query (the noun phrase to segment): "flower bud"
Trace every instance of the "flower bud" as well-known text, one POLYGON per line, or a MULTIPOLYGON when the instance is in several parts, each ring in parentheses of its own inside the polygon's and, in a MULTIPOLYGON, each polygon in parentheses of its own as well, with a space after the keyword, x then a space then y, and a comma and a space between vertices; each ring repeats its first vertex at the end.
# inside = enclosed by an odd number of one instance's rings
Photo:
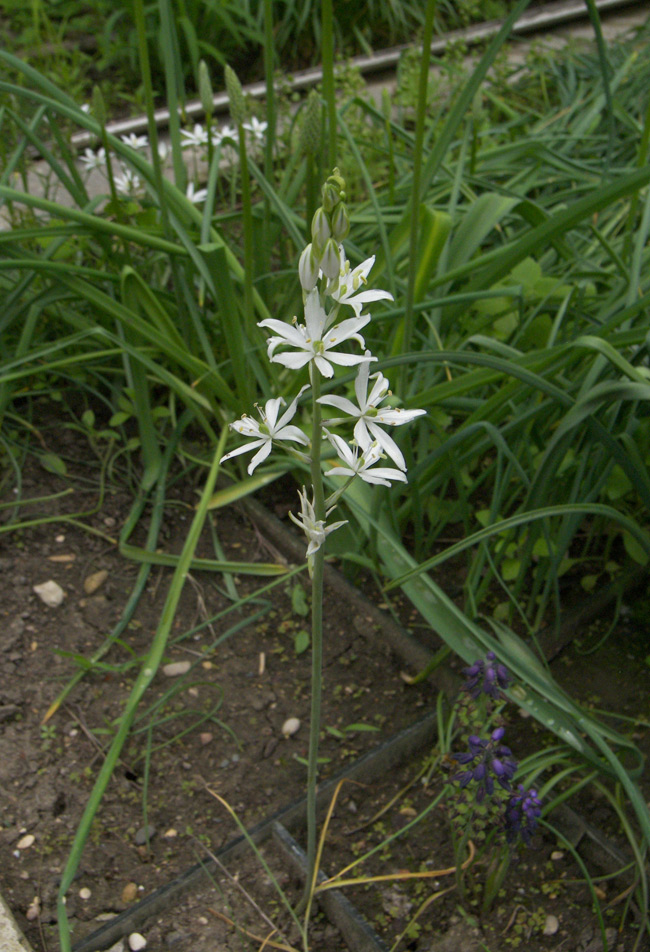
POLYGON ((316 256, 319 257, 323 254, 326 243, 331 237, 331 231, 328 218, 322 207, 317 209, 312 220, 311 230, 313 245, 313 249, 316 256))
POLYGON ((229 99, 229 105, 231 118, 236 126, 242 125, 246 120, 247 112, 245 98, 241 84, 237 76, 230 66, 226 64, 224 72, 224 76, 227 92, 229 99))
POLYGON ((213 97, 213 93, 209 70, 206 62, 202 59, 199 63, 198 70, 198 87, 201 104, 204 111, 208 116, 212 115, 214 110, 213 97))
POLYGON ((313 252, 312 244, 308 244, 301 255, 298 268, 299 272, 299 277, 302 288, 307 292, 313 290, 317 283, 319 272, 319 262, 313 252))
POLYGON ((338 244, 333 238, 329 238, 325 246, 324 252, 321 258, 320 267, 323 272, 330 280, 334 280, 339 276, 340 270, 340 261, 338 244))
POLYGON ((340 202, 333 211, 331 220, 332 234, 335 240, 340 243, 347 237, 350 227, 350 222, 346 207, 344 203, 340 202))
POLYGON ((340 201, 340 191, 336 184, 332 182, 328 179, 322 188, 322 206, 327 213, 331 213, 340 201))

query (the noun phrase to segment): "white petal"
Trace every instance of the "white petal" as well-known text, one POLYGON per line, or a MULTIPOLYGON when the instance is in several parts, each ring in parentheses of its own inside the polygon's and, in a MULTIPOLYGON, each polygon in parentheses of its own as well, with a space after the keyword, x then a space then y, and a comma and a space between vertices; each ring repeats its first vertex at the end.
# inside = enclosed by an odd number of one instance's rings
MULTIPOLYGON (((327 359, 338 365, 345 366, 353 366, 367 361, 366 357, 359 355, 355 355, 328 351, 327 352, 327 359)), ((377 360, 373 356, 370 360, 377 360)))
MULTIPOLYGON (((222 463, 236 456, 246 452, 252 451, 258 447, 263 445, 266 441, 262 440, 257 440, 252 443, 246 444, 230 452, 222 457, 220 461, 222 463)), ((270 447, 270 439, 268 442, 270 447)))
POLYGON ((401 470, 406 471, 406 465, 404 457, 399 448, 389 435, 384 432, 374 421, 367 421, 368 428, 384 451, 397 465, 401 470))
POLYGON ((326 313, 320 304, 319 293, 317 287, 306 296, 304 308, 307 336, 314 341, 322 339, 323 331, 326 323, 327 317, 326 313))
POLYGON ((266 404, 264 414, 266 418, 267 425, 270 431, 274 430, 280 406, 286 403, 282 397, 275 398, 269 399, 266 404))
POLYGON ((289 425, 277 430, 274 434, 274 439, 279 440, 291 440, 305 445, 309 445, 309 439, 304 432, 294 425, 289 425))
POLYGON ((406 410, 398 408, 385 408, 378 412, 375 418, 375 422, 385 425, 397 426, 409 422, 419 416, 426 414, 426 410, 406 410))
MULTIPOLYGON (((322 375, 327 378, 331 378, 334 373, 333 369, 330 363, 318 354, 314 358, 314 362, 322 375)), ((328 355, 328 357, 333 360, 333 362, 339 363, 341 361, 335 361, 334 357, 339 355, 328 355)))
POLYGON ((333 395, 325 395, 317 400, 318 403, 335 407, 348 414, 353 417, 357 417, 361 414, 359 410, 349 399, 333 395))
POLYGON ((252 475, 255 468, 269 456, 272 448, 272 443, 270 438, 253 457, 247 469, 248 474, 252 475))
POLYGON ((303 367, 311 360, 313 355, 311 353, 303 351, 302 353, 293 353, 289 352, 275 355, 271 357, 272 362, 279 363, 284 366, 291 369, 299 369, 303 367))

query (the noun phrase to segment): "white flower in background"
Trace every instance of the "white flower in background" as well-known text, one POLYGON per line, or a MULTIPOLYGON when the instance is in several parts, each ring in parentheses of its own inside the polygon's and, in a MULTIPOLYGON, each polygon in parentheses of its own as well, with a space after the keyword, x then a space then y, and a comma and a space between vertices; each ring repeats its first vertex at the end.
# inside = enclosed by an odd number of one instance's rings
POLYGON ((227 124, 217 129, 213 129, 212 134, 212 142, 215 147, 221 144, 223 139, 232 139, 235 143, 238 137, 237 130, 227 124))
POLYGON ((121 141, 135 150, 143 150, 148 148, 149 142, 148 137, 144 135, 139 136, 134 133, 129 133, 131 134, 121 136, 121 141))
POLYGON ((181 144, 181 149, 192 148, 199 148, 207 146, 208 142, 208 133, 203 125, 196 123, 191 131, 185 130, 181 130, 181 136, 183 140, 181 144))
POLYGON ((207 189, 199 189, 195 190, 195 186, 193 181, 190 181, 187 186, 186 193, 186 197, 194 204, 200 204, 204 202, 207 196, 207 189))
POLYGON ((123 166, 121 175, 115 176, 114 181, 116 190, 121 194, 126 195, 130 195, 137 191, 141 188, 141 183, 139 178, 130 167, 123 166))
POLYGON ((346 304, 352 307, 356 315, 359 316, 364 305, 377 300, 393 300, 393 296, 387 291, 369 289, 365 290, 367 283, 367 277, 375 261, 375 255, 369 258, 351 270, 350 263, 347 259, 342 244, 339 247, 340 269, 337 285, 335 277, 327 291, 338 304, 346 304))
POLYGON ((246 444, 223 456, 220 461, 222 463, 236 456, 259 448, 249 465, 247 470, 250 476, 256 467, 269 456, 274 440, 288 440, 305 445, 309 445, 309 439, 305 433, 296 426, 288 425, 296 411, 298 399, 308 387, 304 386, 278 421, 279 408, 287 402, 281 397, 268 400, 264 409, 258 408, 261 418, 261 423, 245 415, 241 419, 230 424, 230 427, 242 435, 253 439, 252 443, 246 444))
POLYGON ((162 140, 159 140, 157 149, 159 158, 162 163, 164 163, 169 153, 169 148, 166 141, 162 140))
MULTIPOLYGON (((327 535, 346 524, 347 520, 339 521, 326 526, 325 520, 316 520, 314 507, 307 497, 305 486, 302 491, 298 491, 301 504, 301 511, 298 517, 289 512, 289 518, 303 530, 309 542, 306 555, 309 559, 324 543, 327 535)), ((331 513, 332 509, 326 511, 326 518, 331 513)))
POLYGON ((81 111, 86 114, 90 114, 91 108, 90 104, 88 103, 83 103, 80 107, 81 111))
POLYGON ((358 332, 371 320, 369 315, 345 320, 327 330, 328 316, 320 303, 318 290, 314 289, 307 296, 305 302, 305 325, 291 324, 275 319, 266 319, 257 326, 268 328, 275 332, 275 336, 270 337, 267 342, 269 359, 291 369, 300 369, 313 360, 320 373, 325 377, 332 377, 334 372, 332 365, 352 366, 375 359, 369 355, 361 356, 343 353, 333 353, 332 349, 347 340, 354 339, 364 348, 364 340, 358 332), (294 348, 296 352, 285 352, 275 355, 275 350, 282 345, 294 348))
POLYGON ((268 126, 268 123, 264 121, 259 121, 256 117, 252 117, 250 121, 251 122, 243 123, 243 127, 246 131, 250 132, 254 142, 258 143, 262 143, 264 142, 266 130, 268 126))
MULTIPOLYGON (((427 412, 420 409, 409 410, 390 407, 378 409, 378 405, 390 394, 389 381, 379 372, 370 376, 368 362, 360 365, 355 383, 355 391, 358 407, 349 399, 340 396, 326 395, 319 398, 321 404, 332 406, 357 420, 354 429, 354 436, 358 444, 364 449, 376 442, 386 454, 405 472, 406 464, 403 455, 395 442, 382 428, 382 426, 397 426, 407 423, 427 412), (369 393, 368 389, 370 380, 374 381, 369 393)), ((332 425, 343 422, 345 418, 325 420, 324 425, 332 425)), ((370 351, 366 351, 366 356, 370 355, 370 351)))
POLYGON ((336 466, 323 475, 328 476, 345 476, 352 477, 357 476, 369 484, 389 486, 391 480, 407 482, 406 474, 401 470, 389 467, 382 467, 372 468, 383 456, 381 448, 377 442, 373 443, 359 453, 360 447, 354 447, 347 443, 340 437, 325 431, 327 437, 336 451, 344 466, 336 466))
POLYGON ((95 152, 91 148, 86 148, 83 155, 80 158, 80 162, 85 166, 86 170, 91 171, 95 169, 103 170, 106 165, 106 154, 105 149, 102 147, 95 152))

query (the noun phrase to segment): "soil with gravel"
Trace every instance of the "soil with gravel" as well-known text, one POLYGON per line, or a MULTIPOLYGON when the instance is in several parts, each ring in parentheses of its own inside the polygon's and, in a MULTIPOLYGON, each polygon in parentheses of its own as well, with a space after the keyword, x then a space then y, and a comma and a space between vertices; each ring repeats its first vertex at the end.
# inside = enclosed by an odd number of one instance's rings
MULTIPOLYGON (((0 533, 0 890, 36 952, 57 950, 56 895, 76 830, 133 685, 160 621, 172 569, 155 566, 128 626, 93 667, 87 662, 109 639, 132 592, 140 564, 120 554, 117 539, 134 501, 131 492, 110 485, 99 506, 95 470, 85 466, 88 447, 73 429, 49 424, 41 429, 42 440, 66 460, 67 474, 51 474, 33 454, 23 461, 21 499, 51 498, 19 509, 21 527, 0 533), (65 594, 57 607, 46 606, 33 588, 52 579, 65 594), (46 722, 46 712, 80 671, 84 673, 46 722)), ((308 736, 310 659, 305 644, 309 587, 305 571, 233 608, 234 600, 258 591, 271 579, 191 571, 160 669, 148 691, 92 826, 66 905, 75 943, 221 848, 239 833, 220 797, 248 828, 303 794, 308 736), (284 737, 283 728, 291 717, 301 721, 296 732, 284 737)), ((596 880, 604 932, 574 855, 550 830, 541 830, 523 856, 511 868, 492 907, 483 912, 473 878, 465 880, 463 901, 452 875, 354 887, 348 895, 390 946, 421 908, 401 947, 422 952, 519 949, 629 952, 647 949, 626 875, 606 878, 622 865, 596 841, 573 835, 566 817, 556 825, 578 844, 596 880), (454 887, 422 908, 431 894, 454 887)), ((436 691, 429 682, 409 686, 403 679, 404 662, 388 643, 371 609, 328 586, 326 607, 322 777, 332 776, 436 706, 436 691)), ((282 916, 272 882, 253 856, 239 855, 222 871, 170 899, 167 907, 131 930, 143 933, 150 951, 207 952, 254 947, 228 920, 236 920, 263 938, 271 930, 242 897, 249 893, 267 916, 282 916)), ((418 779, 429 752, 367 786, 343 786, 322 861, 329 873, 340 868, 407 824, 428 805, 450 773, 439 769, 418 779)), ((558 679, 596 707, 611 706, 632 718, 630 731, 641 748, 650 753, 648 632, 630 615, 622 635, 588 656, 567 649, 554 666, 558 679)), ((280 542, 241 507, 213 512, 197 552, 205 558, 288 563, 280 542)), ((442 869, 453 864, 447 811, 436 806, 415 829, 364 863, 363 874, 442 869)), ((171 491, 160 549, 180 553, 193 512, 197 487, 180 480, 171 491)), ((607 800, 591 787, 587 798, 572 803, 625 858, 629 853, 607 800)), ((510 746, 521 756, 541 741, 536 729, 513 708, 506 711, 510 746)), ((313 924, 313 949, 344 949, 339 931, 319 913, 313 924)), ((263 849, 283 888, 298 889, 296 878, 270 844, 263 849)), ((130 542, 143 546, 149 521, 146 508, 130 542)), ((7 472, 0 502, 13 503, 17 498, 7 472)), ((408 607, 400 605, 404 624, 417 624, 408 607)), ((12 508, 0 509, 6 527, 12 508)), ((485 864, 474 879, 485 878, 485 864)))

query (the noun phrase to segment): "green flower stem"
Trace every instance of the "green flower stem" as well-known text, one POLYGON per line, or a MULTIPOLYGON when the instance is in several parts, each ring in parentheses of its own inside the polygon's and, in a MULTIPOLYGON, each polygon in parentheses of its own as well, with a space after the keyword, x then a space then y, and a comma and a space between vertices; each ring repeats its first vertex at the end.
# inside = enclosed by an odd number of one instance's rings
MULTIPOLYGON (((305 927, 306 932, 311 906, 311 897, 315 883, 316 873, 315 867, 317 842, 316 817, 316 799, 319 739, 321 715, 322 673, 322 628, 324 553, 324 544, 313 554, 312 577, 312 664, 311 705, 307 789, 307 872, 303 902, 306 906, 305 927)), ((322 440, 321 417, 321 405, 317 402, 320 395, 320 374, 312 362, 310 369, 312 392, 312 418, 313 422, 311 468, 315 516, 317 520, 325 518, 324 488, 321 467, 321 446, 322 440)))
POLYGON ((245 326, 249 343, 254 339, 253 270, 253 223, 251 201, 250 178, 244 129, 242 123, 238 123, 238 135, 241 183, 244 253, 244 296, 245 326))
POLYGON ((328 168, 333 169, 336 165, 336 145, 337 123, 334 83, 334 55, 333 22, 333 7, 332 0, 322 0, 322 46, 323 96, 326 104, 328 144, 328 168))
MULTIPOLYGON (((410 350, 414 324, 415 279, 418 261, 417 253, 420 192, 421 186, 422 157, 426 111, 434 15, 438 0, 428 0, 425 15, 422 55, 420 69, 418 94, 411 194, 411 223, 409 247, 409 268, 404 318, 404 329, 402 350, 405 354, 410 350)), ((406 363, 401 369, 400 382, 400 391, 406 395, 408 367, 406 363)))

